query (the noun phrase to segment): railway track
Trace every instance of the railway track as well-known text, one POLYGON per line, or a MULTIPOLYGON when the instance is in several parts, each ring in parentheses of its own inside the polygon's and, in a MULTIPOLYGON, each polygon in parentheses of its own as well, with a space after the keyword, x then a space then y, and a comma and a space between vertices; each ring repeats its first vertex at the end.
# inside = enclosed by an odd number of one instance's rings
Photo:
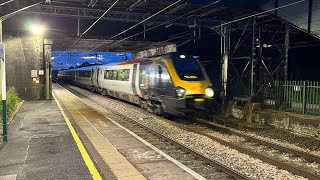
POLYGON ((215 125, 201 120, 184 121, 180 120, 179 122, 168 122, 173 125, 177 126, 187 131, 195 133, 200 134, 231 148, 243 153, 247 154, 253 157, 276 166, 280 168, 291 172, 297 175, 305 177, 309 179, 320 179, 320 169, 316 167, 314 168, 308 167, 307 164, 316 163, 320 163, 320 157, 315 155, 280 145, 280 144, 268 141, 258 138, 239 132, 229 129, 219 125, 215 125), (229 141, 224 138, 219 137, 212 134, 213 130, 218 131, 224 134, 236 136, 241 137, 234 141, 229 141), (300 157, 300 161, 296 161, 297 157, 300 157))
MULTIPOLYGON (((140 137, 147 141, 151 144, 183 164, 199 174, 206 179, 221 179, 225 180, 234 179, 248 179, 248 177, 216 161, 210 159, 206 157, 184 145, 178 141, 156 131, 151 129, 144 125, 139 123, 134 119, 126 116, 126 115, 97 103, 98 105, 102 106, 112 112, 108 115, 119 124, 133 132, 140 137)), ((67 89, 81 98, 86 97, 79 93, 69 88, 67 89)))
MULTIPOLYGON (((168 123, 183 130, 207 137, 226 146, 228 146, 250 156, 276 166, 281 169, 286 170, 294 174, 311 179, 320 179, 319 172, 319 168, 311 169, 313 168, 300 167, 303 162, 299 164, 293 161, 285 161, 280 158, 282 153, 290 153, 289 160, 298 157, 302 157, 307 163, 314 162, 319 163, 319 157, 300 151, 282 146, 276 143, 266 141, 235 131, 229 129, 219 125, 210 124, 204 121, 197 120, 192 122, 188 121, 175 122, 168 120, 162 120, 168 123), (238 136, 238 139, 243 139, 240 141, 230 141, 213 135, 217 130, 222 134, 226 134, 232 136, 238 136), (265 155, 269 151, 276 152, 271 155, 265 155), (263 152, 259 150, 264 149, 263 152)), ((116 115, 115 119, 119 119, 124 126, 130 129, 131 124, 140 124, 134 126, 139 126, 138 130, 131 130, 154 145, 164 152, 168 152, 169 156, 176 157, 178 161, 182 162, 189 167, 200 174, 209 179, 220 177, 223 177, 227 179, 233 178, 240 179, 247 178, 239 173, 239 177, 236 175, 222 175, 218 173, 222 171, 227 174, 230 174, 228 167, 218 167, 222 164, 218 163, 206 158, 202 159, 203 156, 173 139, 171 139, 162 134, 152 130, 148 130, 149 128, 141 124, 137 121, 133 118, 105 106, 100 102, 93 102, 98 105, 102 106, 112 112, 112 114, 116 115), (201 172, 201 169, 206 169, 206 172, 201 172), (159 138, 152 139, 153 136, 159 138), (175 152, 181 152, 180 153, 175 154, 175 152), (150 131, 148 133, 144 131, 150 131), (210 165, 210 167, 204 165, 210 165), (146 129, 142 131, 141 129, 146 129)), ((81 96, 90 99, 90 96, 82 94, 72 90, 70 90, 81 96)))

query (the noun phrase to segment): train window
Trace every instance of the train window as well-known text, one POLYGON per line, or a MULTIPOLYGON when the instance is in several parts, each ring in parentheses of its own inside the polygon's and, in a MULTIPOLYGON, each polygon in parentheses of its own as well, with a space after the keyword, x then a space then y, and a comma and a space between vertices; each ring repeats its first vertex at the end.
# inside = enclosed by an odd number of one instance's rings
POLYGON ((118 71, 116 70, 112 70, 112 80, 117 80, 118 76, 118 71))
POLYGON ((118 70, 118 76, 117 80, 121 80, 122 82, 123 76, 123 70, 118 70))
POLYGON ((203 75, 199 62, 194 58, 187 58, 183 59, 174 59, 173 62, 175 68, 180 78, 180 79, 188 81, 200 81, 204 79, 203 75))
POLYGON ((130 69, 124 69, 123 72, 123 76, 122 80, 125 81, 129 81, 130 71, 130 69))
POLYGON ((124 81, 128 81, 129 79, 130 70, 128 69, 120 69, 122 70, 118 70, 118 75, 117 80, 124 81))
POLYGON ((110 70, 105 70, 104 79, 112 79, 112 71, 110 70))
POLYGON ((108 74, 107 79, 111 79, 110 80, 112 79, 112 74, 113 76, 112 71, 113 70, 108 70, 108 74))
POLYGON ((91 71, 78 71, 78 76, 84 78, 91 78, 91 71))
POLYGON ((104 77, 104 79, 108 79, 108 72, 109 71, 105 70, 104 77))

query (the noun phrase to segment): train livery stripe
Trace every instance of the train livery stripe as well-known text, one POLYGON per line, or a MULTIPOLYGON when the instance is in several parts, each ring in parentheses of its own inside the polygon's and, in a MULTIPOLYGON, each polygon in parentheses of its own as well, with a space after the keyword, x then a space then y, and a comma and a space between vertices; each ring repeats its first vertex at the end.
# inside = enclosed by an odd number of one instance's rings
POLYGON ((93 179, 94 180, 101 180, 102 178, 100 174, 94 164, 85 148, 76 132, 71 123, 69 119, 64 112, 60 104, 54 94, 53 95, 53 96, 64 118, 71 133, 77 146, 88 169, 93 179))

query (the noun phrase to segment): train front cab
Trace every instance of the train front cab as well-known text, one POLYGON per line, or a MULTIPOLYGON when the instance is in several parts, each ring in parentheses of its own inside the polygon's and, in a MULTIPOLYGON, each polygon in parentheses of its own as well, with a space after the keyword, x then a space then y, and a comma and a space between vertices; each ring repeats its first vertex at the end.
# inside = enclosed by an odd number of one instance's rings
POLYGON ((200 63, 192 56, 175 53, 171 53, 164 56, 156 57, 152 63, 141 63, 140 68, 140 77, 139 81, 141 93, 142 96, 146 97, 150 100, 149 105, 153 102, 161 102, 161 111, 170 114, 178 116, 183 116, 189 113, 195 112, 200 109, 205 109, 205 105, 213 98, 214 92, 210 81, 200 63))

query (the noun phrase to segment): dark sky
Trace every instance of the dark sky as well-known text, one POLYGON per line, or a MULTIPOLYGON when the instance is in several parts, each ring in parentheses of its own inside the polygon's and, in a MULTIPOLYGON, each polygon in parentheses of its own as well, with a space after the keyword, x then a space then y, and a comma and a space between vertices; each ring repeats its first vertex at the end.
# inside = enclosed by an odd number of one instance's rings
POLYGON ((297 80, 299 80, 320 81, 320 46, 315 46, 317 47, 304 47, 292 49, 289 52, 289 60, 292 62, 289 62, 290 79, 297 80))
POLYGON ((301 34, 292 35, 290 39, 289 60, 289 76, 290 80, 297 80, 301 81, 305 80, 310 81, 320 81, 320 39, 311 36, 304 33, 299 33, 301 34))

